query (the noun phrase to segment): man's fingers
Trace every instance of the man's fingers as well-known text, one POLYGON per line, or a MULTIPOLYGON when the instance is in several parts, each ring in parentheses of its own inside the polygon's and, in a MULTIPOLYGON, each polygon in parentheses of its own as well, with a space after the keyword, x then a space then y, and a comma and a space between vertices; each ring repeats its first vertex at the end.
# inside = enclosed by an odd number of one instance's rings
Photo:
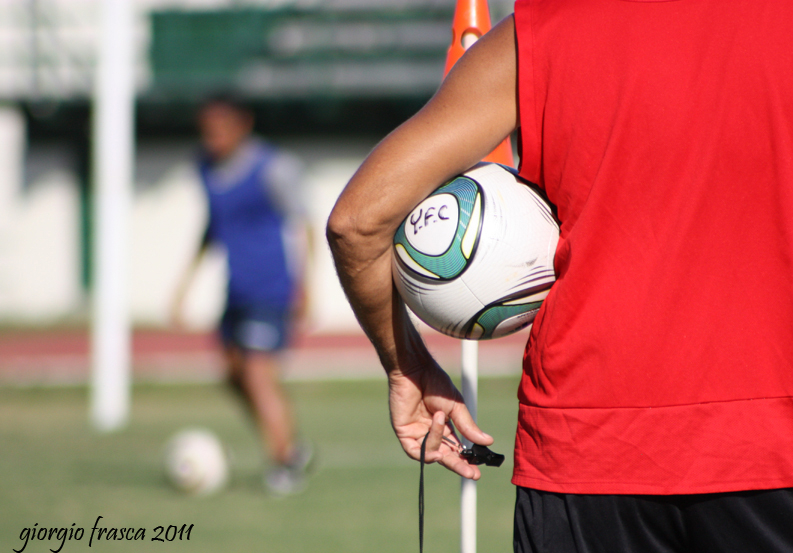
POLYGON ((444 433, 446 422, 446 415, 441 411, 437 411, 433 416, 428 435, 426 436, 425 459, 428 462, 440 461, 442 457, 439 451, 444 433))
POLYGON ((477 466, 470 464, 462 458, 457 453, 452 453, 446 455, 439 461, 441 465, 463 477, 476 480, 480 479, 481 471, 477 466))
POLYGON ((420 453, 422 444, 426 441, 425 450, 425 463, 432 463, 440 461, 445 453, 440 450, 443 443, 443 437, 447 427, 446 422, 446 415, 442 412, 436 412, 431 419, 428 432, 425 424, 416 424, 414 428, 397 429, 397 433, 401 444, 406 453, 412 458, 416 460, 420 460, 420 453))
POLYGON ((494 440, 491 436, 480 430, 474 421, 464 403, 458 403, 450 414, 450 418, 454 425, 463 437, 476 444, 488 446, 492 444, 494 440))

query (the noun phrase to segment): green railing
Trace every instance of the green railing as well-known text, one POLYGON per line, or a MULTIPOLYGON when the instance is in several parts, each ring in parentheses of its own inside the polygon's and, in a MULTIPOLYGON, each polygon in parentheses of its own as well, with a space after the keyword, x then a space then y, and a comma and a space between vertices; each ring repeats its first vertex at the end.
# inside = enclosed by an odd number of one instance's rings
POLYGON ((286 9, 272 10, 249 8, 209 11, 162 11, 151 14, 152 38, 150 57, 153 79, 151 93, 168 97, 189 98, 219 89, 234 89, 253 98, 374 97, 424 97, 433 92, 440 83, 446 51, 450 38, 453 7, 451 3, 448 8, 415 10, 380 9, 335 11, 286 9))

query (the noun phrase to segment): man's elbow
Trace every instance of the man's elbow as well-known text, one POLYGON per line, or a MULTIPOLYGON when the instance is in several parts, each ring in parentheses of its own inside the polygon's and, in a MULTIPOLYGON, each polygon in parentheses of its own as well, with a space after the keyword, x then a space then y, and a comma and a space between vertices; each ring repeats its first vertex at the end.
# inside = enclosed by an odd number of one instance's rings
POLYGON ((363 221, 360 216, 356 214, 355 210, 339 202, 335 206, 330 215, 326 227, 326 236, 331 249, 335 257, 346 254, 349 255, 359 248, 365 243, 367 232, 366 228, 362 226, 363 221))
POLYGON ((341 244, 348 241, 350 237, 355 234, 351 214, 347 212, 337 204, 331 212, 326 225, 326 238, 332 251, 335 256, 341 244))
POLYGON ((326 236, 333 255, 337 262, 345 260, 350 261, 359 257, 368 259, 379 255, 390 246, 393 236, 393 232, 387 224, 374 217, 365 215, 365 210, 356 209, 342 202, 338 202, 330 214, 326 227, 326 236))

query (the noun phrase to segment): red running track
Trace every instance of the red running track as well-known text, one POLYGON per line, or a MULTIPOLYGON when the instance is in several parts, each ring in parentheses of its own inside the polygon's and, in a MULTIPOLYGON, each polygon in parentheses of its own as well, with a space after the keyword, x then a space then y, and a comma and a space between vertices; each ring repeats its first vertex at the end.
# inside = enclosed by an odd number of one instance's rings
MULTIPOLYGON (((14 330, 0 332, 0 385, 80 384, 87 382, 90 372, 90 338, 87 330, 45 330, 41 331, 14 330)), ((133 377, 138 381, 213 381, 222 377, 223 363, 218 341, 213 333, 177 332, 158 330, 136 330, 133 336, 132 351, 133 377)), ((372 347, 363 334, 311 334, 300 337, 284 358, 284 377, 293 380, 356 378, 382 378, 382 370, 372 347)), ((480 370, 483 375, 518 374, 527 333, 523 333, 480 344, 480 370)), ((423 337, 438 361, 453 374, 459 371, 460 341, 427 330, 423 337)))

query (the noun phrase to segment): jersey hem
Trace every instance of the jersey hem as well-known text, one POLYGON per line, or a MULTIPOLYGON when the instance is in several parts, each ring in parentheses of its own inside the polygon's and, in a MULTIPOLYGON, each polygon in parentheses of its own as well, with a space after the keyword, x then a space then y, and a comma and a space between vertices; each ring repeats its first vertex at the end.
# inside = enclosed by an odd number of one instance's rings
POLYGON ((696 486, 674 487, 660 487, 639 482, 557 482, 533 478, 526 476, 516 475, 510 480, 514 485, 546 492, 595 495, 685 495, 723 493, 793 488, 793 478, 768 480, 752 480, 724 483, 720 482, 696 486))
POLYGON ((793 487, 793 414, 793 397, 782 397, 717 402, 667 407, 643 408, 559 409, 521 405, 516 443, 513 483, 520 486, 561 493, 674 495, 680 494, 715 493, 793 487))

